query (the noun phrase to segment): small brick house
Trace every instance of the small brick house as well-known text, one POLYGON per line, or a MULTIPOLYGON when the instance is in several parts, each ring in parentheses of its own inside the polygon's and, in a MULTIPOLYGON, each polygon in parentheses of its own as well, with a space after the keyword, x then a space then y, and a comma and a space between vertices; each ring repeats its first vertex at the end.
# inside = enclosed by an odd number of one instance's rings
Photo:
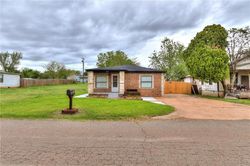
POLYGON ((131 90, 135 90, 139 92, 141 96, 162 96, 164 92, 164 76, 162 71, 157 70, 149 68, 142 67, 134 65, 124 65, 120 66, 101 68, 87 69, 88 75, 88 92, 90 95, 95 94, 103 94, 116 93, 120 95, 118 96, 123 96, 125 92, 131 90))

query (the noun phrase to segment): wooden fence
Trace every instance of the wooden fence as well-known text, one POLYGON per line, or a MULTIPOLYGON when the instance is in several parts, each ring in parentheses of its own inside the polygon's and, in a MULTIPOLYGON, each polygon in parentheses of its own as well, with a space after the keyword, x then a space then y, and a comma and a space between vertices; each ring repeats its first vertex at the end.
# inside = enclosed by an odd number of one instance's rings
POLYGON ((23 87, 38 86, 50 85, 65 84, 70 84, 75 82, 73 80, 61 79, 32 79, 22 78, 20 81, 20 86, 23 87))
POLYGON ((191 94, 192 85, 193 84, 189 83, 174 81, 166 81, 164 87, 165 85, 164 89, 164 93, 167 94, 191 94))

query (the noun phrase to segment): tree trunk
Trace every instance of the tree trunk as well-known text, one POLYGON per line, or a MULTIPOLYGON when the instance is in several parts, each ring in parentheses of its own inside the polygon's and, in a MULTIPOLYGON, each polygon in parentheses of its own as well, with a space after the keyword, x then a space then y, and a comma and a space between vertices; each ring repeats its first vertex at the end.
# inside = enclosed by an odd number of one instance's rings
POLYGON ((231 87, 229 88, 234 88, 234 84, 236 79, 236 64, 233 64, 232 67, 232 73, 230 75, 230 85, 231 87))
POLYGON ((231 88, 234 88, 234 84, 236 79, 236 72, 232 72, 231 81, 230 79, 231 88))
POLYGON ((224 79, 222 82, 221 80, 221 83, 223 87, 223 95, 225 98, 225 96, 228 92, 228 90, 224 79))
POLYGON ((219 82, 217 82, 217 89, 218 97, 220 97, 219 92, 219 82))

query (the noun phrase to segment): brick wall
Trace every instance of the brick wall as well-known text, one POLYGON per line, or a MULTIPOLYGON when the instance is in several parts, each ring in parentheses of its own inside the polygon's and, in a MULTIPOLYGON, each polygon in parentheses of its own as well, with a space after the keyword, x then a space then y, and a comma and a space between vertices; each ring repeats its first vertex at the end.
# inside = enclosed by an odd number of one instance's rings
MULTIPOLYGON (((161 83, 161 73, 125 73, 124 86, 125 92, 127 88, 128 89, 136 89, 140 92, 142 96, 161 96, 161 88, 162 90, 161 83), (144 74, 149 75, 147 74, 153 75, 153 88, 148 89, 144 88, 140 88, 140 84, 139 79, 140 81, 140 75, 141 75, 144 74)), ((95 93, 104 93, 111 92, 111 74, 120 74, 118 73, 94 73, 94 81, 97 74, 98 75, 107 75, 108 77, 108 88, 95 88, 95 86, 94 84, 93 91, 95 93)))
POLYGON ((125 76, 125 92, 127 88, 128 89, 136 89, 140 92, 141 96, 161 96, 161 73, 130 73, 126 73, 125 76), (149 89, 141 88, 140 89, 140 84, 139 79, 140 81, 140 75, 141 75, 144 74, 149 75, 147 74, 153 75, 153 81, 154 87, 149 89))

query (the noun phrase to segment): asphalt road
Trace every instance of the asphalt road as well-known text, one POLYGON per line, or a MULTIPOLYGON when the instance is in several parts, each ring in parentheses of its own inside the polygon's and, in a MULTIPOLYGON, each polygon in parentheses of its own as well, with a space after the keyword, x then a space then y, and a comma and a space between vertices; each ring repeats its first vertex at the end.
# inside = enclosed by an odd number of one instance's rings
POLYGON ((171 165, 196 165, 223 166, 250 165, 250 121, 223 121, 201 120, 171 120, 139 121, 117 121, 113 122, 101 121, 74 122, 70 121, 36 120, 1 120, 1 165, 85 165, 171 165))

